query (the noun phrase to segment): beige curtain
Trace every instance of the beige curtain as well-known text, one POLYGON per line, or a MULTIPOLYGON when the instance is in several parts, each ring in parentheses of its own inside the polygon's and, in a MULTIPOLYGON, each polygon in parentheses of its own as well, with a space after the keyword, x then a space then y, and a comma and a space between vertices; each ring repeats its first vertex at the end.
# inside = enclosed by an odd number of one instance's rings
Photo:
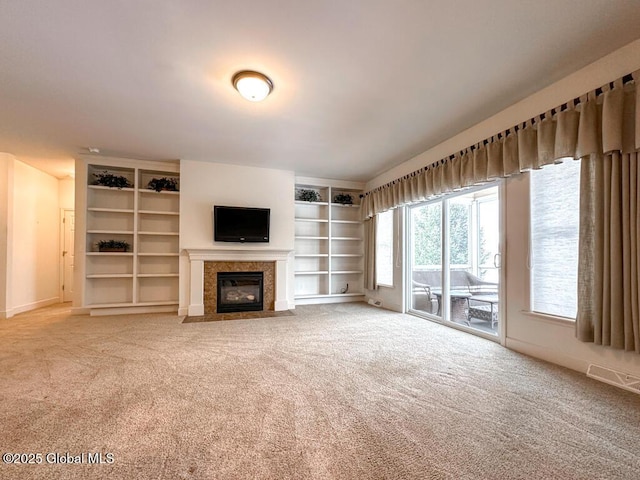
MULTIPOLYGON (((622 79, 617 79, 612 89, 609 85, 603 87, 604 94, 597 98, 595 90, 579 98, 578 104, 572 100, 567 105, 542 114, 440 161, 366 193, 363 199, 361 212, 364 219, 395 207, 418 202, 502 177, 508 177, 528 170, 541 168, 546 165, 562 162, 565 157, 580 158, 602 147, 602 140, 610 143, 621 139, 623 126, 627 133, 640 138, 640 122, 636 119, 640 114, 640 108, 624 112, 624 118, 610 114, 616 107, 627 103, 620 100, 626 97, 635 97, 635 84, 622 85, 622 79), (601 139, 586 135, 585 129, 591 124, 585 123, 584 112, 593 110, 595 122, 602 118, 603 108, 602 97, 607 107, 606 117, 610 123, 595 125, 601 139)), ((634 76, 636 84, 639 76, 637 72, 634 76)))
POLYGON ((640 172, 638 168, 638 150, 640 146, 640 122, 636 121, 640 109, 638 103, 640 99, 633 91, 625 91, 619 84, 614 89, 605 93, 602 108, 598 109, 594 103, 583 110, 580 125, 581 132, 593 146, 582 157, 581 173, 580 248, 578 282, 578 313, 576 325, 576 335, 580 340, 640 353, 639 250, 640 225, 638 218, 640 203, 640 172))
POLYGON ((578 314, 576 320, 576 335, 579 340, 640 353, 640 332, 638 291, 640 284, 638 277, 638 240, 640 232, 637 216, 640 203, 638 161, 638 151, 640 147, 638 98, 635 90, 623 88, 619 79, 612 89, 604 93, 601 106, 591 96, 582 108, 578 131, 578 146, 575 157, 582 158, 580 186, 580 242, 578 262, 578 314))
POLYGON ((367 193, 363 199, 362 213, 365 219, 396 206, 417 202, 501 177, 506 177, 562 161, 566 158, 582 159, 580 214, 580 233, 576 335, 580 340, 640 352, 640 289, 639 285, 640 257, 638 246, 640 235, 640 175, 638 165, 638 151, 640 147, 640 95, 636 95, 636 86, 640 78, 639 70, 632 75, 633 82, 623 85, 622 78, 556 108, 432 165, 367 193))
POLYGON ((376 279, 376 233, 377 217, 374 216, 364 221, 364 272, 365 288, 369 290, 374 290, 377 288, 376 279))
POLYGON ((611 152, 603 156, 593 155, 582 159, 581 183, 580 255, 579 259, 577 336, 580 340, 640 353, 639 292, 639 273, 640 261, 638 247, 640 232, 638 217, 640 210, 640 172, 638 168, 638 153, 611 152))

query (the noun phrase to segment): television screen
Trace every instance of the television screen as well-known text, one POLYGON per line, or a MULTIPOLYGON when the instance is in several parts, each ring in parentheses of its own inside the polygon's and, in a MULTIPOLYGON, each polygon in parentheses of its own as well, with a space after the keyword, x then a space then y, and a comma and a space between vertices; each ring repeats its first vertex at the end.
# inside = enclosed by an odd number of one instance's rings
POLYGON ((214 241, 223 242, 269 242, 270 213, 270 209, 266 208, 252 208, 221 206, 215 205, 213 214, 214 236, 214 241))

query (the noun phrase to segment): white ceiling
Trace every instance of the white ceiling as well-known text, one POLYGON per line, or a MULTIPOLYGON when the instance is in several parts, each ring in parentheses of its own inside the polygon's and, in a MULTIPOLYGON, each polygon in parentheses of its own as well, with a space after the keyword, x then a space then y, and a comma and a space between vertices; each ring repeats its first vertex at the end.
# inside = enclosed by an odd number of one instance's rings
POLYGON ((0 149, 61 177, 68 173, 71 159, 91 145, 106 154, 153 159, 179 158, 295 170, 298 175, 366 181, 639 37, 640 11, 638 0, 428 0, 271 0, 224 1, 220 0, 0 0, 0 149), (256 69, 270 76, 276 86, 271 96, 259 105, 245 101, 233 90, 230 79, 240 69, 256 69))

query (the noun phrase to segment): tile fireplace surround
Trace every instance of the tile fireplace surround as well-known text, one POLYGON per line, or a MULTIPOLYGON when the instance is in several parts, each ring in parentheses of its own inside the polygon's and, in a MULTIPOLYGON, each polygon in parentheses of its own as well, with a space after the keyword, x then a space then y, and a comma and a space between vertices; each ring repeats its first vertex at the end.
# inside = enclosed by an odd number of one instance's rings
POLYGON ((218 281, 217 274, 220 272, 263 272, 263 310, 270 311, 274 311, 275 262, 219 262, 205 261, 204 268, 204 310, 205 314, 220 313, 225 313, 217 311, 217 291, 218 281))
POLYGON ((287 266, 289 255, 293 252, 286 250, 198 250, 187 249, 190 266, 190 282, 188 316, 200 316, 206 313, 215 313, 215 291, 212 298, 208 294, 205 307, 205 288, 208 292, 212 284, 211 275, 215 275, 217 271, 265 271, 265 310, 283 311, 289 309, 289 303, 287 299, 287 266), (267 286, 267 277, 275 277, 270 287, 267 286), (267 291, 271 293, 267 300, 267 291), (213 312, 211 305, 213 299, 213 312))

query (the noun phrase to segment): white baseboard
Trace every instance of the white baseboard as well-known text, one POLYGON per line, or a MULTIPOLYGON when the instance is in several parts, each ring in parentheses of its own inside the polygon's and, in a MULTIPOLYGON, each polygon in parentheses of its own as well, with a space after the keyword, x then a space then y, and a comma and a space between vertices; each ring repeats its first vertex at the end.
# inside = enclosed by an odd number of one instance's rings
POLYGON ((367 296, 366 299, 367 303, 373 306, 400 313, 405 313, 402 307, 402 305, 385 301, 375 296, 367 296))
POLYGON ((180 307, 178 310, 178 316, 188 316, 189 314, 189 308, 187 307, 180 307))
POLYGON ((300 298, 295 301, 295 305, 308 305, 325 304, 339 303, 364 302, 364 296, 320 296, 322 297, 308 298, 300 298))
POLYGON ((510 349, 530 356, 539 359, 555 364, 586 374, 589 364, 587 361, 561 354, 554 350, 507 337, 505 347, 510 349))
POLYGON ((60 303, 60 297, 51 297, 53 298, 46 299, 12 308, 4 312, 5 318, 10 318, 15 315, 51 305, 58 303, 60 303))
POLYGON ((90 315, 94 316, 121 315, 126 314, 137 314, 160 313, 177 313, 177 308, 173 305, 168 305, 166 306, 155 306, 125 307, 103 308, 98 308, 90 309, 90 315))
POLYGON ((389 303, 386 304, 382 303, 381 307, 387 310, 393 311, 399 313, 405 313, 401 305, 389 303))
POLYGON ((72 307, 71 311, 71 315, 88 315, 91 313, 91 309, 87 307, 72 307))

